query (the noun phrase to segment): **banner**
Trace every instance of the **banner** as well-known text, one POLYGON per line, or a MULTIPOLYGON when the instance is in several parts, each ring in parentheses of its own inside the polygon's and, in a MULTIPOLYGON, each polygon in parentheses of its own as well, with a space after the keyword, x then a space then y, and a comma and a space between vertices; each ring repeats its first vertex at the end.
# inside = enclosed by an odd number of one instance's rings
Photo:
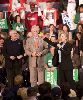
POLYGON ((55 68, 54 71, 49 71, 45 70, 45 81, 49 82, 49 84, 50 82, 52 87, 53 87, 57 85, 57 68, 55 68))
POLYGON ((69 26, 70 30, 73 30, 74 26, 72 23, 72 21, 69 17, 67 13, 61 13, 62 15, 63 24, 67 24, 69 26))
POLYGON ((25 2, 25 0, 9 0, 10 5, 9 8, 10 11, 18 11, 18 12, 22 9, 24 9, 24 5, 23 5, 25 2))
POLYGON ((79 5, 82 4, 83 4, 83 0, 79 0, 79 5))
POLYGON ((78 69, 73 69, 73 80, 78 81, 78 69))
POLYGON ((8 29, 7 20, 5 19, 0 19, 0 28, 3 29, 8 29))

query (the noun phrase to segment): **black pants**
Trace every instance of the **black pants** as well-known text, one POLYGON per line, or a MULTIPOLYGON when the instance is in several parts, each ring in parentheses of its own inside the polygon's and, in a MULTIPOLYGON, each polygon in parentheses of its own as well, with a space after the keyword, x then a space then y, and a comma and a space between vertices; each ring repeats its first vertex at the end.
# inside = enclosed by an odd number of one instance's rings
POLYGON ((73 88, 74 85, 73 74, 73 70, 74 69, 64 70, 59 69, 59 76, 60 84, 64 83, 62 82, 68 82, 73 88))
POLYGON ((21 74, 22 74, 22 60, 16 60, 12 61, 5 63, 8 64, 6 68, 7 75, 8 85, 10 87, 14 85, 14 79, 16 75, 21 74), (9 66, 9 67, 8 68, 8 66, 9 66))

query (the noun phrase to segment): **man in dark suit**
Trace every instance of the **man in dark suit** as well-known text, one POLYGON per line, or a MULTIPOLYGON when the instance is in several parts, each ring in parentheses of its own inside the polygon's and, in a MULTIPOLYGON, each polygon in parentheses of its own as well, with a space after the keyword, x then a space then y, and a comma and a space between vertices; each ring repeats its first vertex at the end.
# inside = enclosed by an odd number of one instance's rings
POLYGON ((10 38, 8 39, 4 42, 3 50, 3 54, 5 58, 5 65, 7 73, 8 84, 9 86, 13 86, 14 81, 14 77, 19 74, 21 74, 22 60, 24 52, 23 45, 22 41, 19 40, 19 37, 17 32, 13 30, 12 30, 9 32, 10 38))

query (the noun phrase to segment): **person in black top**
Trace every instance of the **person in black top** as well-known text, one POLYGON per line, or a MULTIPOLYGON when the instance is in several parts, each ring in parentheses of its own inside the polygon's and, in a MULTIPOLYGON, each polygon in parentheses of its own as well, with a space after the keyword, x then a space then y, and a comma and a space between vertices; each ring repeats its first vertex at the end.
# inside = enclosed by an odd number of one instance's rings
POLYGON ((19 40, 19 36, 17 32, 13 30, 12 29, 9 33, 10 37, 9 39, 5 40, 3 47, 3 54, 5 58, 5 65, 7 73, 8 84, 9 88, 11 86, 13 86, 14 81, 14 77, 19 74, 21 74, 22 60, 24 53, 23 44, 21 40, 19 40))
POLYGON ((64 83, 62 82, 68 82, 72 87, 74 83, 73 78, 73 64, 71 58, 71 57, 72 44, 71 44, 67 41, 68 37, 67 39, 67 34, 63 33, 60 35, 60 42, 61 43, 57 44, 57 48, 55 48, 55 51, 53 59, 53 64, 54 66, 58 66, 59 72, 60 84, 64 83), (56 61, 57 60, 59 61, 56 61), (56 62, 58 63, 55 63, 56 62))

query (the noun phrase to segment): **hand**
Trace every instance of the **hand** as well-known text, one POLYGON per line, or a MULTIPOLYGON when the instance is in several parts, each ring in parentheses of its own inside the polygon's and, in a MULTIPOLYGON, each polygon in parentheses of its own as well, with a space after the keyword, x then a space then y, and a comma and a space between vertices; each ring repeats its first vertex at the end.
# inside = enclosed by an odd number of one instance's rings
POLYGON ((41 56, 42 53, 40 52, 35 55, 37 56, 41 56))
POLYGON ((36 57, 36 52, 33 52, 32 55, 34 57, 36 57))
POLYGON ((44 66, 45 69, 49 67, 48 66, 46 63, 44 66))
POLYGON ((83 52, 81 50, 80 52, 80 56, 83 56, 83 52))
POLYGON ((24 56, 20 55, 16 57, 18 58, 16 59, 20 59, 24 56))
POLYGON ((55 69, 55 67, 53 67, 52 66, 51 71, 54 71, 55 69))
POLYGON ((10 59, 13 60, 16 58, 14 56, 10 56, 10 59))
POLYGON ((51 70, 51 68, 46 68, 46 69, 49 73, 51 70))
POLYGON ((59 45, 58 43, 57 46, 60 50, 61 46, 60 43, 59 45))

